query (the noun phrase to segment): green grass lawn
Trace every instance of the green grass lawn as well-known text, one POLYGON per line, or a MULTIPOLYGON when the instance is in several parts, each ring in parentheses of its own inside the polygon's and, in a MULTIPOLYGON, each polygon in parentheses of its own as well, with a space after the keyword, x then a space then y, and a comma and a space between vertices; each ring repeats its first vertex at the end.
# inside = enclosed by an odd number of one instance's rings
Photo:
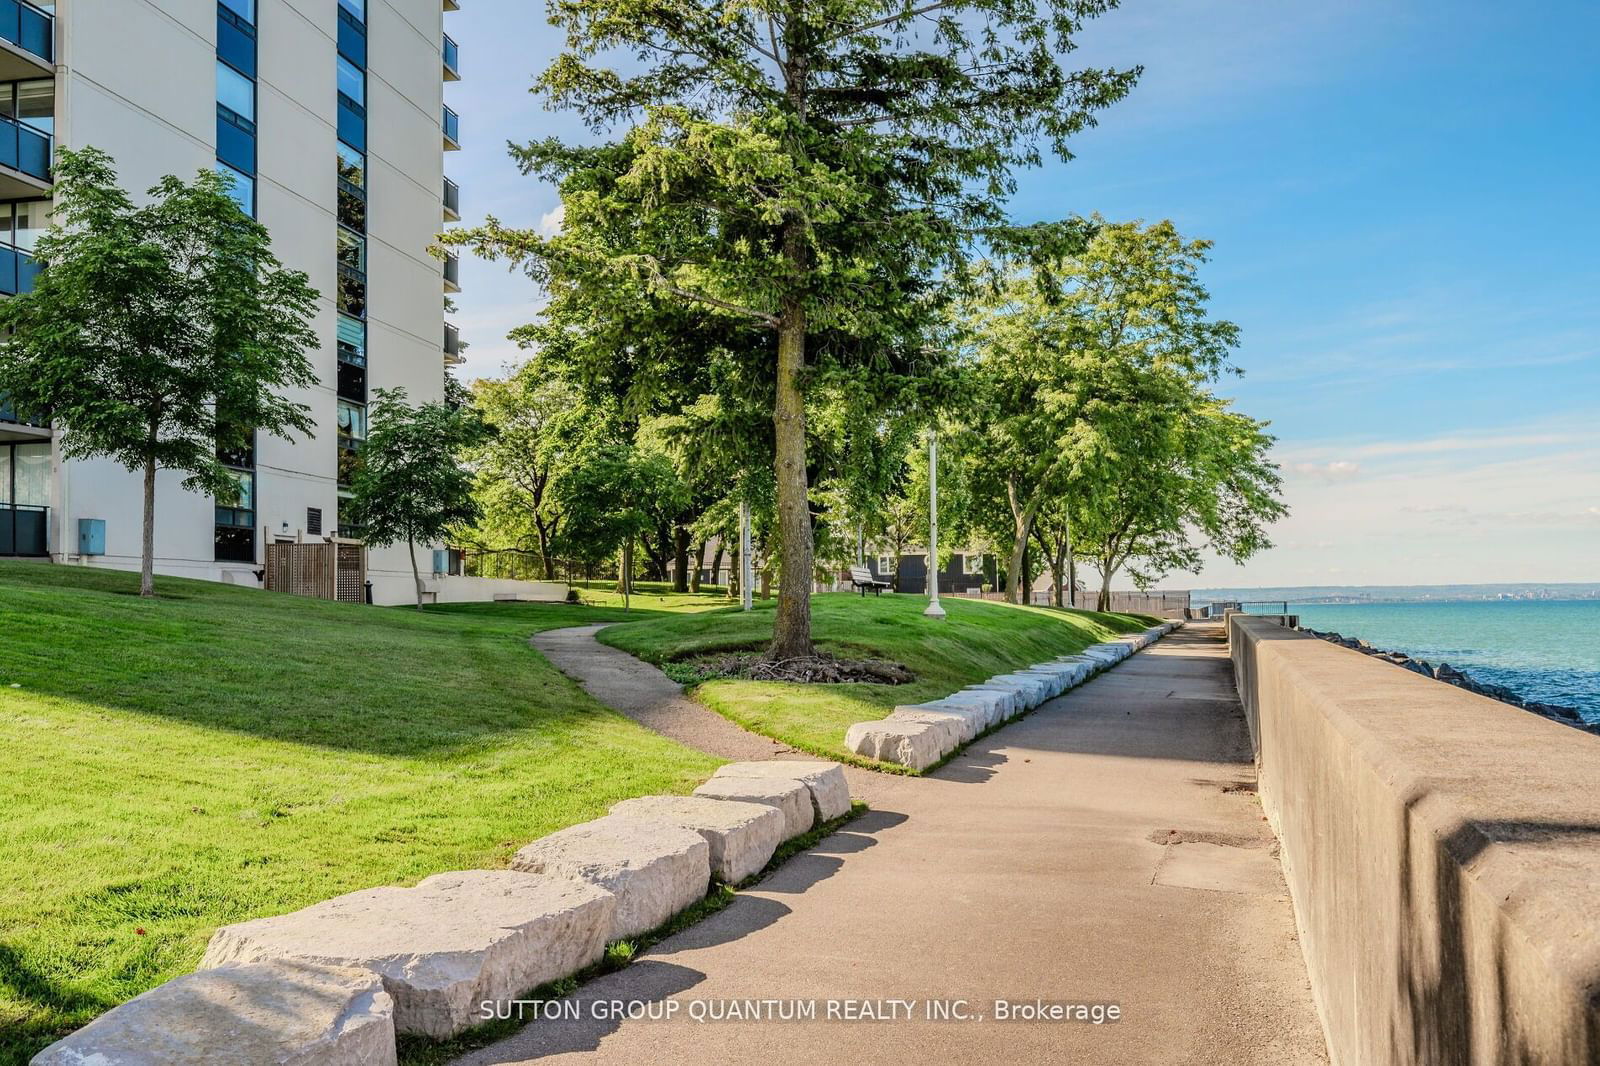
POLYGON ((717 761, 666 740, 601 707, 526 645, 534 630, 608 619, 663 621, 722 600, 638 596, 635 610, 569 605, 479 605, 421 612, 340 605, 161 577, 156 602, 136 597, 136 575, 40 564, 0 562, 0 1063, 22 1063, 38 1048, 130 997, 194 966, 215 926, 294 909, 352 889, 413 881, 438 870, 501 865, 518 846, 553 830, 600 814, 620 798, 654 792, 686 792, 712 771, 717 761))
MULTIPOLYGON (((1138 616, 1031 607, 956 598, 942 599, 949 616, 941 622, 923 617, 926 600, 921 596, 893 595, 863 598, 846 592, 817 596, 812 601, 814 635, 823 650, 845 657, 881 656, 903 663, 918 676, 914 683, 898 686, 866 684, 813 685, 721 679, 706 681, 694 689, 698 700, 744 727, 816 754, 862 762, 842 745, 850 724, 883 717, 896 706, 932 699, 1003 672, 1073 652, 1121 633, 1146 628, 1159 620, 1138 616)), ((761 647, 771 637, 775 601, 760 601, 749 614, 733 609, 692 616, 663 614, 602 631, 601 641, 664 666, 701 653, 761 647)))

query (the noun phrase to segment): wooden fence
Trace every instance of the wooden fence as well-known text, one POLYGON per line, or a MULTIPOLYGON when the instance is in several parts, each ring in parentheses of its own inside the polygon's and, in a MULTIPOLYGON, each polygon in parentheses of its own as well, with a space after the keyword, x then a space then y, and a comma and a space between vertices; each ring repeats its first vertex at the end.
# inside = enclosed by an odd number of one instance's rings
POLYGON ((265 588, 294 595, 353 603, 365 603, 366 563, 365 545, 359 541, 336 538, 317 542, 281 542, 266 544, 265 588))

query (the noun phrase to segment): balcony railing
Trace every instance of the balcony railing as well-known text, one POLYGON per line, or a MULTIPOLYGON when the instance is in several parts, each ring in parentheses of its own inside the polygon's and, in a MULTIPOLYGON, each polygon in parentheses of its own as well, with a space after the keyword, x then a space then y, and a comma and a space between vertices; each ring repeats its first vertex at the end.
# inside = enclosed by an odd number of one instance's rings
POLYGON ((460 81, 459 45, 446 33, 442 41, 442 52, 443 76, 446 81, 460 81))
POLYGON ((54 16, 20 0, 0 0, 0 38, 40 59, 46 65, 54 62, 54 16))
POLYGON ((0 505, 0 556, 44 556, 48 554, 48 524, 49 508, 6 503, 0 505))
POLYGON ((459 330, 453 325, 447 322, 444 326, 443 350, 446 365, 454 366, 464 361, 460 353, 460 343, 459 330))
POLYGON ((459 150, 460 146, 459 125, 459 117, 449 106, 443 106, 442 123, 445 150, 459 150))
MULTIPOLYGON (((38 262, 26 252, 6 244, 0 244, 0 293, 9 296, 31 291, 40 269, 38 262)), ((15 421, 15 419, 5 419, 0 408, 0 420, 15 421)))
POLYGON ((445 219, 449 221, 459 221, 461 217, 460 212, 460 191, 458 185, 446 176, 443 182, 443 211, 445 219))
POLYGON ((443 279, 445 292, 460 293, 460 278, 459 257, 451 254, 446 256, 443 262, 443 279))
POLYGON ((0 164, 45 182, 51 181, 52 137, 6 116, 0 116, 0 164))
POLYGON ((8 423, 39 428, 48 428, 49 424, 47 420, 20 416, 11 403, 9 397, 0 396, 0 423, 8 423))
POLYGON ((443 11, 455 11, 460 9, 459 0, 443 0, 443 11))

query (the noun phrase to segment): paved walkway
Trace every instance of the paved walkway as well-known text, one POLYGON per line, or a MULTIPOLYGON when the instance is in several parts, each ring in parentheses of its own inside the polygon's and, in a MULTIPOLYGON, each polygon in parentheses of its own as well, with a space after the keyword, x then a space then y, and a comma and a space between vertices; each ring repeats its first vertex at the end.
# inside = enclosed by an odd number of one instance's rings
POLYGON ((721 913, 664 942, 627 969, 589 983, 575 994, 582 1021, 540 1020, 501 1043, 460 1060, 473 1066, 533 1062, 869 1063, 915 1061, 1013 1066, 1025 1063, 1326 1063, 1284 884, 1253 791, 1253 768, 1219 628, 1192 626, 974 745, 927 779, 904 779, 864 817, 788 864, 721 913), (698 1024, 686 1017, 691 1000, 847 999, 965 999, 972 1014, 989 1016, 995 999, 1117 1003, 1124 1019, 1114 1024, 925 1021, 921 1002, 914 1021, 698 1024), (596 1020, 593 1004, 631 999, 679 1002, 681 1012, 671 1021, 596 1020))

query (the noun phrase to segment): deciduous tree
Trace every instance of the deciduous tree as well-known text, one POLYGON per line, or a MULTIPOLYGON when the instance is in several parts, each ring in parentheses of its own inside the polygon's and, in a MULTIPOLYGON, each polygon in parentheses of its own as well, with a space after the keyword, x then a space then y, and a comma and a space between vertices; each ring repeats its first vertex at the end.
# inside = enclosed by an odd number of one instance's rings
POLYGON ((62 150, 56 156, 52 228, 40 238, 34 253, 42 267, 31 291, 0 301, 0 390, 21 411, 48 418, 60 429, 60 449, 69 458, 105 456, 144 476, 140 595, 153 596, 156 473, 164 469, 184 473, 183 488, 233 503, 240 484, 217 456, 249 447, 254 433, 313 435, 309 407, 284 396, 285 391, 308 388, 317 380, 306 354, 318 341, 310 325, 318 297, 304 273, 285 269, 272 254, 268 230, 241 212, 221 176, 203 169, 190 184, 169 175, 149 191, 147 204, 136 206, 118 183, 112 158, 97 149, 62 150))

